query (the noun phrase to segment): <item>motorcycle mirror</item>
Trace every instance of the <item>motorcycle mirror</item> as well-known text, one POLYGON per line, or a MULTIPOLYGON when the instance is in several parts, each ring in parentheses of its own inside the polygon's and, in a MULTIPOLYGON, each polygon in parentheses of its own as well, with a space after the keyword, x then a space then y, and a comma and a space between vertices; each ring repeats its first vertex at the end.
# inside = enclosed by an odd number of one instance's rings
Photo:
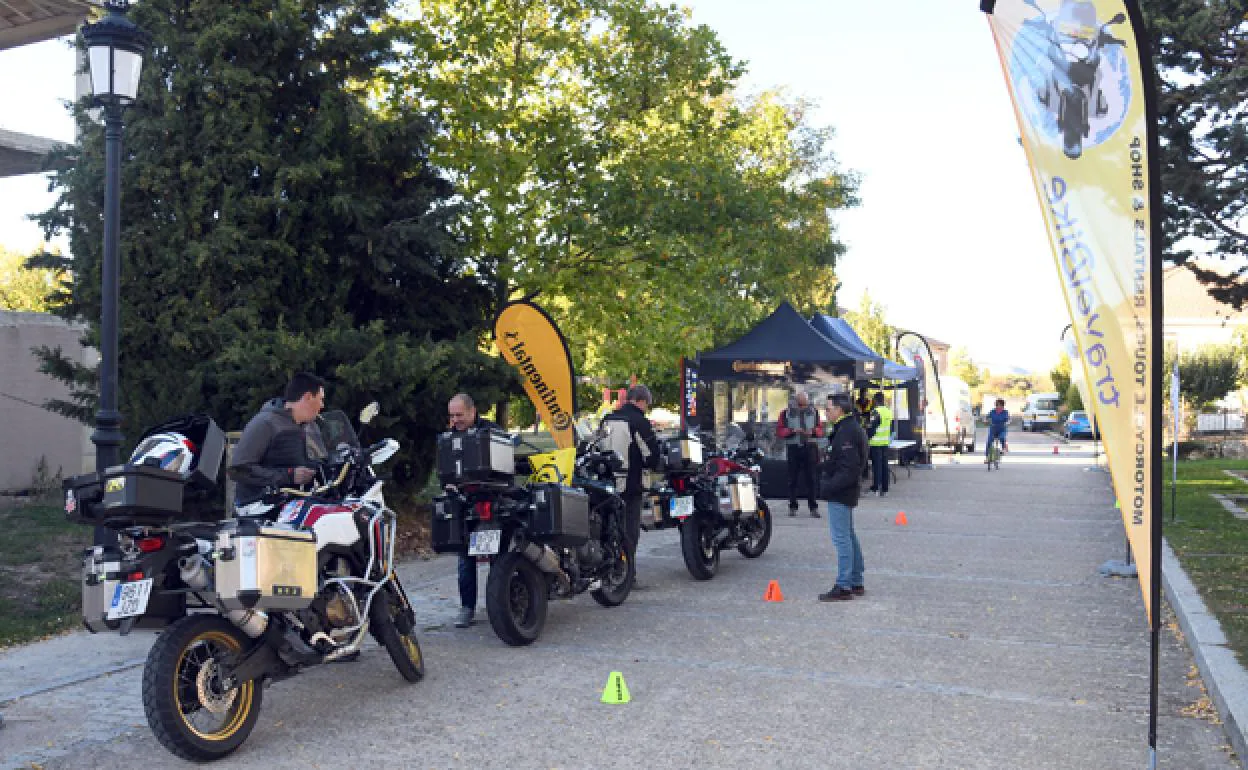
POLYGON ((373 401, 362 409, 359 415, 359 422, 362 424, 369 424, 379 413, 380 407, 378 401, 373 401))
POLYGON ((1111 18, 1107 25, 1120 24, 1126 20, 1126 14, 1120 12, 1111 18))

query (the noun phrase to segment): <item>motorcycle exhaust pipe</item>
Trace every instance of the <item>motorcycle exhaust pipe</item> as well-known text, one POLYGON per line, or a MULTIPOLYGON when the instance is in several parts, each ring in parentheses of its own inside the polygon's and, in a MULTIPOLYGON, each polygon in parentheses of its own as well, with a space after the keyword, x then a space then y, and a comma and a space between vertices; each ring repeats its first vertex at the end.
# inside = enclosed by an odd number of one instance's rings
POLYGON ((571 585, 569 577, 561 568, 558 556, 549 546, 535 544, 530 542, 521 549, 521 553, 542 571, 554 575, 560 584, 560 588, 566 591, 570 591, 571 585))
MULTIPOLYGON (((211 590, 211 568, 199 554, 182 558, 178 561, 181 581, 195 590, 211 590)), ((267 629, 269 618, 264 612, 253 610, 233 610, 223 612, 224 617, 238 627, 251 638, 259 638, 267 629)))

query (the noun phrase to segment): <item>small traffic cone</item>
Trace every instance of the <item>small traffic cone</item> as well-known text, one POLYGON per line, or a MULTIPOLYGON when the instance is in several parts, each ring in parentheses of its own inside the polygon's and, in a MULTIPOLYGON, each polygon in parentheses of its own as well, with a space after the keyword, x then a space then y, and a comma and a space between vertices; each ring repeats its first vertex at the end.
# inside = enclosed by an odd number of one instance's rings
POLYGON ((611 704, 621 704, 630 702, 631 698, 628 688, 624 681, 621 673, 617 671, 610 672, 608 680, 601 697, 601 702, 611 704))
POLYGON ((783 602, 783 595, 777 580, 771 580, 768 585, 764 595, 764 601, 771 602, 783 602))
POLYGON ((899 526, 908 526, 908 520, 906 515, 904 511, 898 513, 895 519, 895 524, 899 526))
POLYGON ((1059 449, 1058 445, 1053 445, 1053 452, 1051 452, 1055 455, 1059 455, 1059 449))

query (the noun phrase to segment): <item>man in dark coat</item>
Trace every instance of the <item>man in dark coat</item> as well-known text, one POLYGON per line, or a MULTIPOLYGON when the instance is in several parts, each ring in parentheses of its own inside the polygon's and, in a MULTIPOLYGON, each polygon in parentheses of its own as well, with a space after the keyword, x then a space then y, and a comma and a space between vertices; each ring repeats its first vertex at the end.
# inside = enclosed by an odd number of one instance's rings
POLYGON ((852 415, 853 405, 848 393, 831 394, 828 399, 827 414, 830 434, 825 458, 820 467, 820 497, 826 500, 831 538, 837 552, 837 577, 834 588, 818 596, 821 601, 848 600, 865 593, 863 578, 864 565, 861 547, 853 527, 853 509, 858 504, 860 491, 860 477, 867 453, 867 438, 859 422, 852 415))
MULTIPOLYGON (((473 621, 478 594, 477 569, 477 558, 468 554, 466 544, 459 554, 458 573, 458 583, 461 601, 461 607, 455 622, 456 627, 469 627, 473 621)), ((481 417, 477 413, 473 399, 467 393, 461 393, 452 397, 448 404, 449 429, 454 432, 463 432, 485 428, 499 430, 498 426, 491 421, 481 417)))
POLYGON ((625 530, 635 553, 640 535, 641 510, 643 497, 642 473, 645 468, 656 469, 658 465, 659 449, 657 437, 649 419, 645 416, 652 402, 651 392, 646 386, 638 384, 628 388, 625 403, 604 418, 602 428, 611 438, 610 445, 618 450, 626 446, 627 457, 620 458, 626 462, 627 472, 621 496, 625 504, 625 530))
POLYGON ((789 501, 789 516, 796 516, 798 505, 797 491, 802 482, 806 483, 808 508, 811 517, 818 518, 816 494, 818 452, 816 439, 824 434, 818 409, 810 403, 808 393, 797 391, 793 405, 783 411, 777 423, 776 436, 785 440, 788 475, 789 501))

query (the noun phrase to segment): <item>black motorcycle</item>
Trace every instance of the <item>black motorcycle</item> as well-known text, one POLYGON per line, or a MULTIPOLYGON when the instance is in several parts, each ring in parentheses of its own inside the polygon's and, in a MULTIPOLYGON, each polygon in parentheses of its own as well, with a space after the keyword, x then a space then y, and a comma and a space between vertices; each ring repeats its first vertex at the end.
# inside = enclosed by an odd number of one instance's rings
POLYGON ((1082 155, 1082 143, 1090 133, 1090 109, 1099 117, 1108 113, 1109 105, 1101 85, 1101 67, 1104 51, 1113 45, 1125 46, 1125 42, 1108 33, 1109 27, 1126 22, 1126 15, 1120 12, 1104 24, 1096 25, 1096 7, 1090 2, 1076 2, 1065 4, 1054 19, 1050 19, 1034 0, 1023 1, 1040 12, 1042 17, 1024 22, 1026 28, 1044 41, 1044 55, 1050 66, 1050 75, 1036 96, 1041 104, 1056 114, 1057 123, 1062 135, 1064 155, 1073 160, 1082 155))
POLYGON ((614 472, 622 465, 618 456, 589 441, 577 449, 573 478, 517 484, 513 440, 500 432, 485 429, 441 435, 438 444, 439 471, 445 494, 435 501, 431 535, 435 552, 466 552, 470 556, 489 558, 491 565, 486 587, 486 606, 492 629, 504 643, 519 647, 537 641, 544 627, 549 599, 569 599, 587 590, 601 606, 619 606, 630 593, 634 580, 633 547, 624 530, 624 504, 614 488, 614 472))
POLYGON ((696 580, 709 580, 718 570, 721 549, 735 547, 745 558, 757 558, 767 550, 772 532, 772 518, 767 504, 757 493, 762 457, 762 451, 744 446, 704 453, 702 441, 696 437, 683 436, 660 441, 662 479, 653 491, 651 502, 655 528, 679 527, 683 557, 688 571, 696 580))

